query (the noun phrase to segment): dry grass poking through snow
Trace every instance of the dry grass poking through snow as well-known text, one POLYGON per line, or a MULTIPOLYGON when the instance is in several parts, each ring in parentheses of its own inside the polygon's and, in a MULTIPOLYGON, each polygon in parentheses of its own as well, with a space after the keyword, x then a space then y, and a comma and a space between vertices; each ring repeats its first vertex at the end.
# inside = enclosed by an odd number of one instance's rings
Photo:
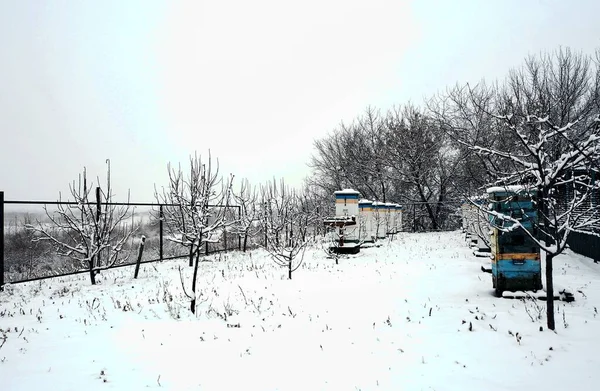
POLYGON ((559 326, 556 333, 545 331, 544 302, 493 298, 490 277, 479 270, 483 259, 473 257, 458 232, 401 235, 398 239, 341 260, 338 267, 317 248, 308 250, 305 263, 288 282, 285 270, 276 266, 263 251, 212 255, 202 264, 198 285, 198 314, 192 316, 180 279, 188 286, 192 271, 183 260, 143 266, 138 280, 132 280, 133 267, 103 272, 101 285, 90 287, 84 275, 10 286, 0 296, 0 376, 3 390, 23 390, 47 388, 66 390, 96 389, 131 390, 143 389, 262 390, 409 390, 432 389, 488 390, 538 388, 596 390, 600 323, 596 308, 600 306, 600 268, 588 259, 573 255, 558 257, 556 282, 577 292, 575 303, 558 303, 559 326))

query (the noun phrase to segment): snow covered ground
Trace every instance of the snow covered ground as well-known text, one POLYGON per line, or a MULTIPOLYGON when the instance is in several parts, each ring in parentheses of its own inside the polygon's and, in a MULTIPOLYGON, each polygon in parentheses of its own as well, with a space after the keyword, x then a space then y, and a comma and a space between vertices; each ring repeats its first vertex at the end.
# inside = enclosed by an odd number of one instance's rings
POLYGON ((557 332, 545 330, 545 302, 494 298, 489 275, 479 269, 487 260, 473 256, 459 232, 443 233, 403 234, 382 246, 365 249, 335 265, 320 249, 307 250, 305 265, 295 272, 293 281, 286 280, 286 270, 276 267, 263 252, 218 254, 202 264, 198 286, 201 302, 197 316, 192 315, 180 284, 180 265, 187 290, 191 274, 186 259, 142 266, 139 280, 132 280, 133 267, 103 272, 101 285, 90 287, 86 275, 8 286, 0 297, 0 389, 9 390, 250 390, 598 390, 600 380, 600 317, 595 309, 600 306, 600 266, 581 256, 566 254, 557 258, 555 268, 557 285, 572 289, 576 302, 557 302, 557 332))

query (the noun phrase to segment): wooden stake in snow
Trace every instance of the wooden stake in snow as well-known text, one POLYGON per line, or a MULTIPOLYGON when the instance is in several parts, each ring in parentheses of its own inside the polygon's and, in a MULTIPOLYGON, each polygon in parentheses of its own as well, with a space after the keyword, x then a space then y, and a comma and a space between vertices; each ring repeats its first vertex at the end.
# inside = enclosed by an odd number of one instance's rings
POLYGON ((142 235, 138 251, 138 256, 136 262, 136 266, 134 275, 134 279, 137 279, 138 277, 141 261, 145 243, 145 239, 146 239, 144 235, 142 235))

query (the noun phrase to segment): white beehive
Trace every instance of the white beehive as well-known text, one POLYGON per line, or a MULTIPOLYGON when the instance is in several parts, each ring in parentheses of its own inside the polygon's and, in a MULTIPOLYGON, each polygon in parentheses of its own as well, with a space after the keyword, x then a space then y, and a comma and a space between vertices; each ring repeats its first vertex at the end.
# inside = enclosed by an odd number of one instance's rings
POLYGON ((397 204, 396 205, 396 232, 401 232, 402 230, 402 217, 403 209, 401 205, 397 204))
MULTIPOLYGON (((334 192, 336 209, 336 217, 352 217, 359 218, 359 207, 358 203, 360 194, 357 190, 350 189, 339 190, 334 192)), ((358 242, 359 226, 357 223, 356 225, 343 228, 344 232, 345 242, 351 243, 354 242, 358 242)))
POLYGON ((358 203, 360 193, 358 191, 351 189, 346 189, 334 192, 335 197, 336 209, 336 217, 353 216, 358 216, 359 212, 358 203))
POLYGON ((386 219, 385 208, 385 204, 377 201, 374 201, 372 205, 373 212, 373 216, 374 224, 373 223, 376 238, 381 239, 386 237, 386 224, 385 226, 386 219))
POLYGON ((393 218, 394 220, 394 204, 390 203, 391 202, 387 202, 384 204, 385 210, 385 226, 386 232, 389 236, 389 234, 394 234, 394 228, 395 230, 393 218))
POLYGON ((463 232, 467 233, 468 227, 468 215, 469 205, 467 201, 462 201, 461 206, 462 227, 463 232))
POLYGON ((397 204, 393 203, 391 203, 389 207, 390 209, 390 226, 389 231, 391 234, 395 234, 398 232, 397 225, 397 204))
POLYGON ((359 236, 361 241, 366 242, 373 242, 376 237, 374 220, 373 215, 373 202, 369 200, 363 199, 359 201, 359 236))

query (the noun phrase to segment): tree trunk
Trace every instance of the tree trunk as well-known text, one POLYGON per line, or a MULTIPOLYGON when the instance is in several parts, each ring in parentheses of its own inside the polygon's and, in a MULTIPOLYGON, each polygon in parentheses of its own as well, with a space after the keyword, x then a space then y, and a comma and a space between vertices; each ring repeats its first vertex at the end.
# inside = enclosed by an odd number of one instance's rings
POLYGON ((292 280, 292 261, 291 256, 288 262, 288 272, 289 280, 292 280))
POLYGON ((194 254, 193 248, 194 248, 193 244, 191 244, 189 254, 189 267, 191 267, 193 266, 194 254))
POLYGON ((554 255, 546 253, 546 284, 547 306, 547 327, 551 330, 555 330, 554 304, 553 283, 553 266, 552 264, 554 255))
POLYGON ((247 246, 248 233, 245 233, 243 243, 243 252, 246 252, 247 246))
POLYGON ((438 227, 438 223, 436 217, 428 200, 425 195, 424 190, 421 185, 418 185, 417 188, 421 200, 424 204, 427 212, 432 224, 432 229, 437 231, 438 227))
POLYGON ((193 276, 192 281, 192 297, 190 310, 194 315, 196 312, 196 284, 198 271, 199 261, 199 257, 200 253, 199 248, 197 252, 196 250, 196 255, 195 259, 193 276))
POLYGON ((96 284, 95 275, 94 265, 95 261, 92 256, 92 258, 89 259, 89 269, 91 284, 94 285, 96 284))
MULTIPOLYGON (((551 330, 555 330, 554 304, 553 283, 553 264, 552 264, 554 255, 544 251, 546 260, 546 266, 545 271, 546 275, 547 315, 547 327, 551 330)), ((549 232, 545 234, 543 240, 547 245, 551 241, 556 242, 556 231, 554 226, 548 221, 548 207, 546 203, 549 198, 547 189, 543 188, 538 192, 542 194, 538 201, 539 208, 542 212, 542 214, 544 231, 549 232)))

